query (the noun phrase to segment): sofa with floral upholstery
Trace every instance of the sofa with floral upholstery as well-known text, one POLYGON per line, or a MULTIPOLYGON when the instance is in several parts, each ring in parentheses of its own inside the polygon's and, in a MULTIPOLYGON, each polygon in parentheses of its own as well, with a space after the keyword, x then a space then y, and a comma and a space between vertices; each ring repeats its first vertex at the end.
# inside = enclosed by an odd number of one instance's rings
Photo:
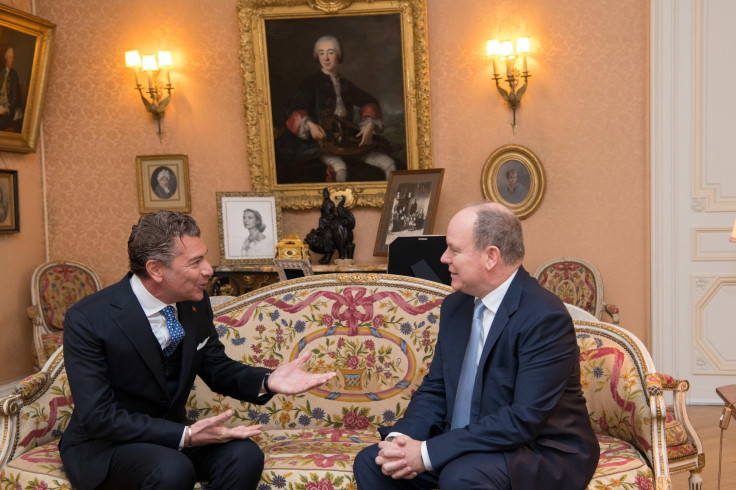
MULTIPOLYGON (((198 379, 188 399, 188 409, 191 420, 234 409, 232 424, 264 424, 264 433, 255 438, 265 453, 265 467, 258 490, 308 490, 357 489, 351 463, 359 450, 380 440, 376 429, 401 417, 412 395, 427 372, 432 357, 439 321, 440 304, 451 289, 441 284, 400 276, 369 274, 326 274, 284 281, 244 295, 215 307, 215 325, 230 357, 243 362, 272 368, 295 357, 306 348, 314 353, 307 366, 312 371, 337 371, 339 375, 326 385, 299 396, 276 396, 262 407, 214 394, 198 379)), ((594 428, 599 435, 603 457, 589 488, 670 488, 663 434, 664 426, 662 393, 646 350, 639 342, 614 325, 575 320, 581 354, 582 379, 594 428)), ((73 406, 60 349, 49 360, 42 371, 19 383, 13 394, 0 399, 0 489, 69 488, 55 444, 69 421, 73 406)))

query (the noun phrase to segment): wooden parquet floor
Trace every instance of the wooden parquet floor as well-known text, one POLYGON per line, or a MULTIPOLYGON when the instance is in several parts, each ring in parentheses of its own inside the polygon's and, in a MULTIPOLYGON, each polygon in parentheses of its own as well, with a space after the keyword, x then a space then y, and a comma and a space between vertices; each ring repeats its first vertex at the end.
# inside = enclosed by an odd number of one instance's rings
MULTIPOLYGON (((703 443, 705 450, 705 466, 701 474, 704 482, 701 490, 717 490, 719 446, 721 430, 719 426, 719 422, 723 406, 689 405, 688 410, 688 415, 703 443)), ((723 451, 721 477, 721 490, 736 490, 736 412, 731 417, 728 429, 723 432, 723 451)), ((672 488, 676 490, 688 490, 689 471, 671 474, 672 488)))

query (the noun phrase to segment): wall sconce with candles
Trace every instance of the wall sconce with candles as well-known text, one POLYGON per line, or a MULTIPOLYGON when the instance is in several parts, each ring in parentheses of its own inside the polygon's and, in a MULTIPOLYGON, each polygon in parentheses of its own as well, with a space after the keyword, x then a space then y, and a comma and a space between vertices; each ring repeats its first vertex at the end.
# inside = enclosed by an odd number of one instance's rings
POLYGON ((522 97, 527 90, 529 74, 527 66, 527 55, 531 54, 529 37, 518 37, 515 51, 511 41, 505 41, 491 40, 487 41, 487 55, 491 57, 492 61, 495 81, 498 92, 513 111, 513 118, 512 127, 515 132, 517 127, 516 118, 516 109, 519 107, 522 97), (505 62, 506 74, 506 81, 510 89, 507 90, 501 87, 500 80, 503 78, 499 75, 497 62, 505 62), (516 67, 516 61, 518 57, 522 57, 523 61, 523 70, 521 73, 516 67), (525 80, 522 86, 518 88, 521 78, 525 80))
POLYGON ((171 85, 169 69, 173 65, 170 51, 159 51, 158 58, 150 54, 141 56, 137 50, 125 52, 126 67, 134 68, 136 87, 147 111, 151 113, 158 123, 158 133, 160 141, 162 136, 161 125, 161 119, 164 115, 165 108, 171 100, 171 91, 175 88, 171 85), (138 79, 141 71, 147 74, 148 89, 146 91, 138 79), (163 69, 166 79, 166 83, 159 83, 158 77, 163 69), (167 93, 164 98, 164 89, 167 93), (144 94, 144 89, 147 95, 144 94))

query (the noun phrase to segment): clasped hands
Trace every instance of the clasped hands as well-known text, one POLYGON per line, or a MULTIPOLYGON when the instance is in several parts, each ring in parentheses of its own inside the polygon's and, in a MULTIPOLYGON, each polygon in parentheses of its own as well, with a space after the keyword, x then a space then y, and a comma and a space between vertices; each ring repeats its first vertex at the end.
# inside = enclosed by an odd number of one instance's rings
MULTIPOLYGON (((356 137, 360 137, 361 140, 358 146, 364 146, 372 144, 375 125, 373 122, 368 121, 363 126, 363 127, 359 133, 357 133, 356 137)), ((311 121, 307 121, 307 127, 313 139, 318 140, 318 141, 324 139, 327 135, 323 128, 317 124, 311 121)))
POLYGON ((389 440, 385 440, 379 443, 379 453, 375 460, 376 464, 382 467, 382 473, 395 479, 412 479, 426 470, 422 459, 421 448, 422 441, 415 440, 405 435, 398 435, 389 440))
MULTIPOLYGON (((313 355, 309 350, 306 350, 294 360, 275 369, 269 377, 269 387, 271 391, 284 394, 298 394, 324 384, 335 376, 335 372, 312 374, 303 371, 299 368, 313 355)), ((202 419, 191 425, 191 445, 196 446, 217 443, 222 443, 237 439, 246 439, 261 434, 262 425, 228 427, 224 425, 233 415, 233 410, 229 410, 215 416, 202 419)), ((262 386, 261 392, 265 391, 262 386)))

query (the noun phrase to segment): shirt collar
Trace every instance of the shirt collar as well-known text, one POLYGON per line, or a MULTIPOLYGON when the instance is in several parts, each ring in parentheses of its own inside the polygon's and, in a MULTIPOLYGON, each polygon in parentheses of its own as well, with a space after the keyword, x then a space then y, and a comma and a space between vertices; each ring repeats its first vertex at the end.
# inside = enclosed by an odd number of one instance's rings
POLYGON ((511 283, 518 271, 517 268, 511 276, 498 287, 489 293, 484 297, 481 300, 486 308, 495 314, 497 311, 505 295, 509 288, 511 283))
POLYGON ((134 294, 138 300, 146 316, 149 317, 153 314, 158 313, 168 305, 155 297, 147 290, 138 276, 133 274, 130 280, 130 284, 134 294))

